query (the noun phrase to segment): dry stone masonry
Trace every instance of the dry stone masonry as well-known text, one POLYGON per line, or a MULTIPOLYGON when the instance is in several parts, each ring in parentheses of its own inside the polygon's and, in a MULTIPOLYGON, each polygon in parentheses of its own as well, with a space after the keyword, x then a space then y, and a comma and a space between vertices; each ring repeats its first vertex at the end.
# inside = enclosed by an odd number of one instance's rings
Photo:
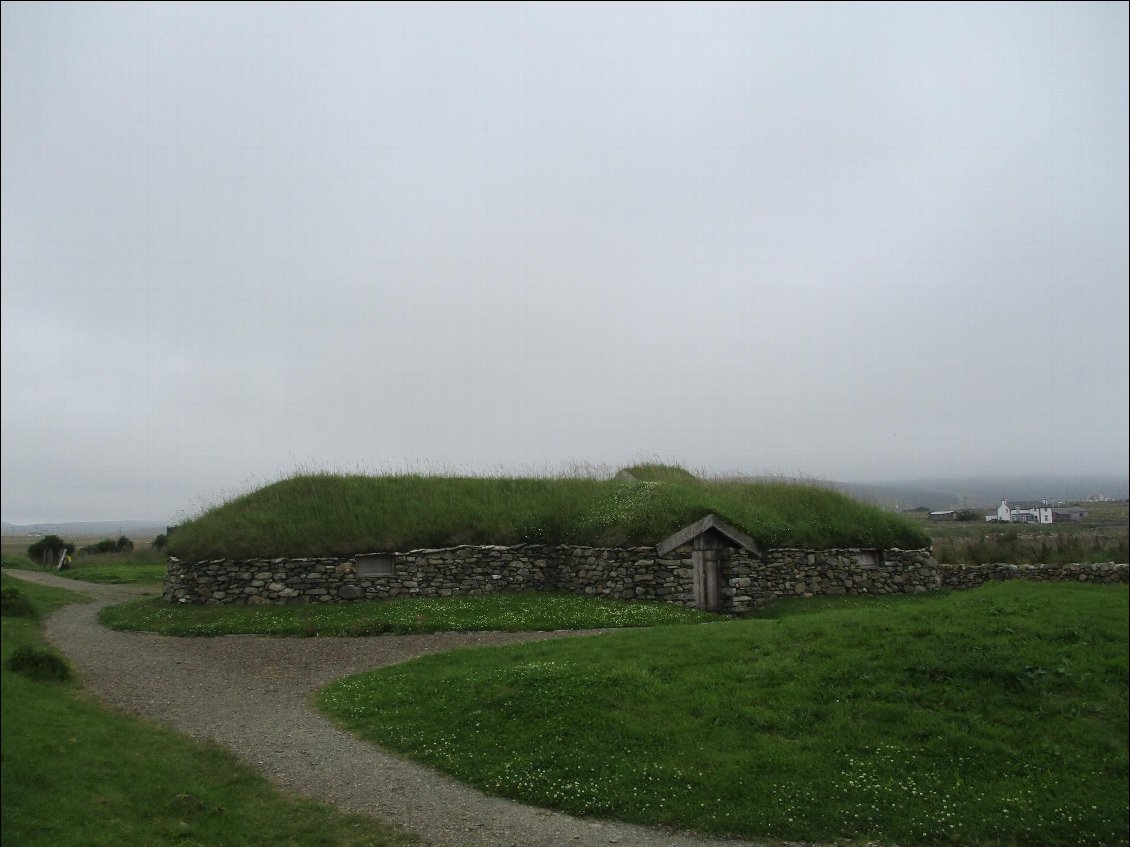
MULTIPOLYGON (((265 603, 327 603, 423 596, 479 595, 494 592, 555 591, 619 599, 655 600, 694 606, 692 551, 689 543, 660 557, 655 547, 603 548, 562 545, 469 546, 344 557, 231 560, 219 559, 185 563, 171 558, 163 598, 172 603, 258 604, 265 603)), ((826 550, 774 549, 760 555, 733 549, 722 551, 720 563, 720 611, 739 614, 779 597, 836 594, 898 594, 974 587, 993 580, 1016 579, 1127 583, 1126 564, 1016 565, 998 564, 976 566, 940 565, 927 550, 826 550)))

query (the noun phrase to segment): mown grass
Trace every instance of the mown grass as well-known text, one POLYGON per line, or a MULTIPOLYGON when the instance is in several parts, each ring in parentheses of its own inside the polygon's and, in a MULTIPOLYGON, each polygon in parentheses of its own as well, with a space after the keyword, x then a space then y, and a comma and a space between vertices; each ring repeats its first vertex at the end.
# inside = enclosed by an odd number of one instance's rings
POLYGON ((772 617, 699 626, 630 631, 597 638, 443 654, 336 682, 318 693, 320 706, 357 733, 494 793, 575 813, 752 838, 827 841, 853 839, 912 845, 1114 845, 1127 843, 1127 587, 1010 582, 944 595, 783 607, 772 617))
POLYGON ((156 560, 151 553, 147 558, 138 559, 131 555, 121 556, 77 556, 71 566, 62 571, 37 565, 25 557, 4 556, 3 567, 23 570, 48 571, 57 576, 84 582, 107 584, 122 584, 161 585, 167 573, 167 563, 156 560))
POLYGON ((169 540, 172 554, 187 560, 224 557, 334 555, 467 544, 572 543, 600 546, 649 545, 711 512, 744 530, 766 546, 834 547, 839 546, 920 548, 929 544, 927 535, 907 519, 812 485, 789 483, 706 482, 669 468, 663 481, 618 482, 585 478, 450 478, 446 477, 302 475, 286 479, 226 502, 181 525, 169 540))
POLYGON ((719 616, 663 603, 631 602, 559 594, 523 593, 460 597, 399 599, 383 602, 364 602, 286 606, 171 605, 160 598, 148 598, 110 607, 101 612, 101 622, 114 629, 150 631, 173 636, 212 636, 238 634, 259 634, 277 636, 366 636, 387 633, 403 634, 445 631, 541 631, 653 626, 718 620, 719 616))
POLYGON ((3 617, 2 648, 2 827, 4 844, 52 847, 119 847, 124 844, 151 847, 273 847, 280 844, 295 847, 376 847, 412 843, 410 839, 371 819, 340 813, 325 805, 282 794, 219 748, 194 742, 169 730, 104 710, 81 696, 77 683, 64 681, 38 681, 8 669, 14 653, 56 656, 41 641, 39 619, 58 606, 89 599, 73 593, 27 583, 3 575, 3 588, 14 588, 29 599, 36 613, 26 617, 3 617))

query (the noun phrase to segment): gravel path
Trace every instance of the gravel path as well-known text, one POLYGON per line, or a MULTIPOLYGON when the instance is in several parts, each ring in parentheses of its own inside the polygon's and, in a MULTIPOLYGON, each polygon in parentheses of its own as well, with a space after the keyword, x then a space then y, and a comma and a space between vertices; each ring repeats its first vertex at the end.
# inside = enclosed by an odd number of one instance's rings
POLYGON ((358 638, 270 638, 254 636, 179 638, 108 630, 97 622, 98 609, 153 589, 82 583, 45 573, 4 571, 14 577, 79 591, 94 598, 96 603, 67 605, 48 618, 45 636, 75 664, 89 690, 114 708, 163 722, 191 736, 220 743, 283 788, 362 814, 377 817, 417 834, 423 845, 505 847, 618 844, 624 847, 734 847, 748 842, 712 839, 613 822, 577 818, 493 797, 361 741, 336 727, 309 704, 312 692, 335 678, 408 660, 417 656, 465 646, 510 644, 587 633, 456 633, 358 638))

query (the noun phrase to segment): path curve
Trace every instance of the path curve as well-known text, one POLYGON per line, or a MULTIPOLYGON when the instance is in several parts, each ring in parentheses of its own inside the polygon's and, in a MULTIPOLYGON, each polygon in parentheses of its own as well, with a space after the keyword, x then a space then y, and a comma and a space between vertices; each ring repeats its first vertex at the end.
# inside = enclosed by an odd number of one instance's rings
POLYGON ((83 583, 45 573, 4 570, 12 577, 77 591, 94 598, 95 603, 66 605, 46 621, 46 638, 75 664, 88 690, 111 707, 165 723, 193 737, 219 743, 282 788, 391 823, 418 835, 422 844, 437 847, 556 847, 562 845, 641 847, 735 847, 749 842, 709 838, 609 821, 579 818, 491 796, 381 749, 339 729, 311 705, 311 693, 334 679, 456 647, 521 643, 587 633, 446 633, 358 638, 276 638, 256 636, 181 638, 110 630, 97 623, 99 609, 154 590, 137 587, 83 583))

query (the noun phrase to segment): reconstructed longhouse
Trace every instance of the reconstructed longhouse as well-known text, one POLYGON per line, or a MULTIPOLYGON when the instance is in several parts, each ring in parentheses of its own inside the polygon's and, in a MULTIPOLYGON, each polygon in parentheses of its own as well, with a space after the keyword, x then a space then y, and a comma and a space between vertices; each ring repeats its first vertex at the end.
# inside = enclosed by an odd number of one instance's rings
POLYGON ((1014 578, 1107 582, 1126 582, 1126 565, 940 565, 930 553, 928 537, 909 520, 813 485, 777 482, 704 481, 677 467, 643 466, 623 470, 613 480, 327 476, 303 476, 285 480, 225 503, 180 526, 170 539, 171 557, 163 597, 172 603, 330 603, 412 596, 447 596, 507 591, 553 591, 636 600, 656 600, 727 613, 741 613, 781 596, 906 593, 972 587, 990 580, 1014 578))

